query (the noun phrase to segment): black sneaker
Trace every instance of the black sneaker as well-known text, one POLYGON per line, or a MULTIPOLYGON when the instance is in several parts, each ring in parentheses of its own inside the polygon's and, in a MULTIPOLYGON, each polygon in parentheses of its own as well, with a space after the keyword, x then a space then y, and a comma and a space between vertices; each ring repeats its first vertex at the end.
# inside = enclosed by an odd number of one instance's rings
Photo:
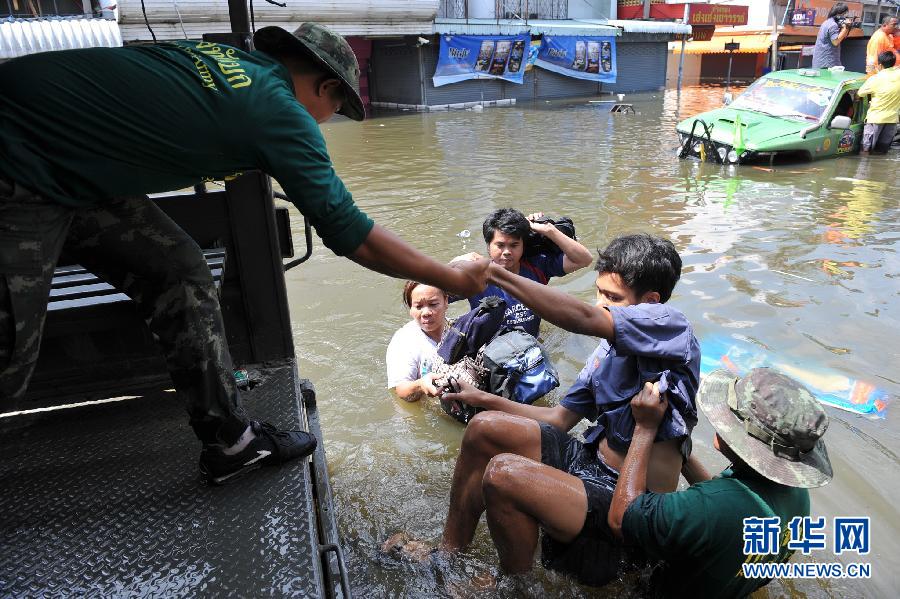
POLYGON ((317 444, 315 436, 303 431, 280 431, 270 424, 251 421, 250 426, 256 436, 243 451, 234 455, 223 454, 221 446, 207 445, 202 449, 200 459, 200 471, 209 484, 220 485, 263 466, 276 465, 301 457, 309 456, 315 449, 317 444))

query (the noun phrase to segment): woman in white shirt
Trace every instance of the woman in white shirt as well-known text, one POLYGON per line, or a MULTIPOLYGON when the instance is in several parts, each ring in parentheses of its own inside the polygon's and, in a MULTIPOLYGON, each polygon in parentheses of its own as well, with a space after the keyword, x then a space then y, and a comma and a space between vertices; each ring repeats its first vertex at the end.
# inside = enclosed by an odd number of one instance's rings
POLYGON ((447 293, 440 289, 409 280, 404 287, 403 298, 412 319, 395 333, 387 349, 386 361, 387 367, 388 388, 394 390, 399 397, 410 402, 419 400, 424 396, 438 396, 438 389, 434 384, 435 375, 432 371, 437 346, 448 325, 446 318, 449 298, 447 293))

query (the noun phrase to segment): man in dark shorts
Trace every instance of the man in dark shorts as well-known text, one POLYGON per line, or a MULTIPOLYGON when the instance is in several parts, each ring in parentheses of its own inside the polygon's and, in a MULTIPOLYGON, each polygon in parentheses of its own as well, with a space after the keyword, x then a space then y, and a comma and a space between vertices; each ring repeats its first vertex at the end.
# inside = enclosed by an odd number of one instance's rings
POLYGON ((305 431, 284 431, 250 420, 240 404, 218 301, 210 272, 196 243, 144 194, 187 188, 206 179, 221 180, 255 168, 274 176, 331 250, 373 270, 403 278, 411 278, 467 297, 484 289, 487 260, 451 268, 425 256, 379 226, 359 210, 333 168, 319 126, 336 112, 361 121, 365 114, 358 92, 359 66, 347 41, 326 28, 308 21, 293 34, 275 26, 260 29, 254 37, 257 51, 247 52, 212 42, 183 41, 118 48, 95 48, 34 54, 0 64, 0 399, 8 410, 23 396, 37 360, 52 274, 63 248, 81 264, 130 296, 160 342, 177 392, 185 403, 192 427, 202 443, 200 468, 209 481, 217 484, 264 465, 276 464, 310 454, 317 441, 305 431), (96 112, 95 106, 114 106, 120 110, 96 112))
POLYGON ((668 404, 656 385, 648 384, 630 405, 636 421, 635 433, 614 493, 608 520, 609 528, 617 538, 665 564, 655 570, 650 583, 652 596, 722 598, 743 597, 768 583, 770 579, 759 577, 753 568, 774 563, 785 563, 806 537, 804 520, 810 513, 809 488, 820 487, 832 480, 832 469, 822 437, 828 427, 828 416, 818 401, 798 382, 769 368, 758 368, 739 378, 726 370, 717 370, 704 378, 696 399, 715 430, 714 445, 732 464, 713 479, 707 475, 684 491, 663 494, 647 491, 647 476, 651 447, 668 404), (753 533, 755 541, 748 545, 748 519, 753 533))
POLYGON ((900 69, 896 65, 896 55, 892 50, 879 53, 878 60, 881 70, 869 77, 857 92, 860 97, 870 96, 870 105, 867 112, 860 148, 860 154, 878 153, 883 154, 889 150, 896 132, 900 111, 900 69))
POLYGON ((556 407, 521 404, 463 385, 461 393, 448 393, 443 397, 486 409, 469 422, 454 473, 449 510, 440 547, 444 551, 458 551, 470 543, 481 515, 484 511, 505 573, 520 573, 531 569, 541 528, 543 532, 543 564, 571 574, 585 584, 602 585, 616 577, 623 556, 620 544, 609 534, 606 518, 619 469, 629 446, 634 426, 629 403, 647 381, 659 381, 671 404, 654 444, 648 487, 661 492, 673 491, 690 450, 689 435, 697 420, 694 397, 699 381, 699 345, 684 314, 666 304, 681 273, 681 260, 671 242, 648 235, 631 235, 614 239, 597 259, 597 306, 588 305, 569 295, 518 276, 496 265, 490 266, 491 281, 521 299, 538 315, 569 331, 603 337, 575 383, 556 407), (584 417, 596 424, 584 434, 584 443, 566 434, 584 417))

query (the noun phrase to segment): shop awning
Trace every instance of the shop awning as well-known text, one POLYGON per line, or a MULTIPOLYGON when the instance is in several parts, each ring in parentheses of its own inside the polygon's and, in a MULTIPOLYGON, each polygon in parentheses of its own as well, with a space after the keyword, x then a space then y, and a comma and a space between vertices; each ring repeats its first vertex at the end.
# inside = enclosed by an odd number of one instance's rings
POLYGON ((118 25, 114 20, 80 18, 27 19, 20 19, 0 22, 0 59, 9 59, 29 54, 46 51, 105 46, 109 47, 122 46, 122 41, 118 25))
MULTIPOLYGON (((708 54, 727 53, 723 46, 727 43, 732 41, 740 43, 740 48, 734 53, 745 54, 767 53, 772 43, 772 34, 745 35, 732 37, 717 36, 708 41, 690 41, 685 44, 685 54, 708 54)), ((677 54, 681 52, 681 43, 670 43, 670 47, 677 54)))
POLYGON ((437 18, 434 23, 434 32, 440 34, 471 35, 514 35, 528 31, 535 35, 541 34, 563 36, 617 36, 621 34, 621 30, 617 27, 611 25, 606 22, 595 22, 571 19, 565 20, 523 20, 465 19, 437 18))

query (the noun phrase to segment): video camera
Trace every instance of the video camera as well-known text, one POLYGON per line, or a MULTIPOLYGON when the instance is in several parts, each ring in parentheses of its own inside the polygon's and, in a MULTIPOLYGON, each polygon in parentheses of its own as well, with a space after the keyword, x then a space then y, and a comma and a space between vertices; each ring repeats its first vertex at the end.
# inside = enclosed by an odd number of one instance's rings
POLYGON ((834 19, 838 26, 842 27, 846 27, 849 29, 860 28, 862 27, 862 23, 859 17, 846 14, 845 15, 835 16, 834 19))

